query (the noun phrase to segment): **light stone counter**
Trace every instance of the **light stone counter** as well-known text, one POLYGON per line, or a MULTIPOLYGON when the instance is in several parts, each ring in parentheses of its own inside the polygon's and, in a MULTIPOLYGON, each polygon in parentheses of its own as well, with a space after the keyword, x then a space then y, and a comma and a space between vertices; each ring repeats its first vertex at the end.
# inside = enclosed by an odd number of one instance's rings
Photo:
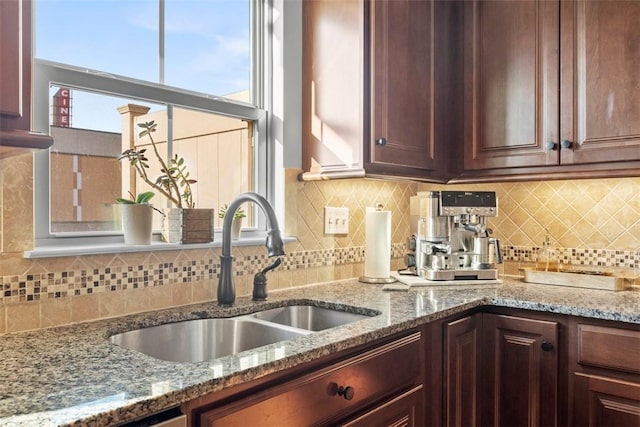
POLYGON ((382 285, 363 284, 355 281, 344 281, 270 293, 268 302, 257 304, 240 297, 233 308, 219 308, 216 303, 201 304, 63 327, 0 336, 0 364, 2 371, 0 386, 0 426, 114 425, 173 407, 196 397, 297 365, 481 305, 494 305, 636 323, 640 323, 640 291, 615 292, 528 284, 507 277, 502 285, 448 286, 416 288, 408 291, 382 291, 382 285), (207 317, 228 317, 283 305, 283 301, 299 304, 311 303, 332 307, 357 307, 364 311, 377 310, 383 314, 347 325, 315 333, 289 341, 206 362, 180 363, 162 361, 110 344, 107 338, 114 333, 173 321, 207 317))

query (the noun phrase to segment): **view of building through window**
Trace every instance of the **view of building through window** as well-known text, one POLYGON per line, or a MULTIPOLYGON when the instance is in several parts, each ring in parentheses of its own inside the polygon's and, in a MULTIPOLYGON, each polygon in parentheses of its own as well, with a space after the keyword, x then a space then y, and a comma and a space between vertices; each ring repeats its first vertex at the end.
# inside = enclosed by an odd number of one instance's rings
MULTIPOLYGON (((139 124, 153 119, 158 125, 153 137, 165 154, 174 153, 184 158, 191 177, 198 181, 193 188, 195 207, 218 209, 242 192, 252 190, 254 181, 253 122, 192 108, 172 106, 127 97, 126 86, 114 93, 51 84, 49 94, 50 130, 55 142, 50 151, 50 229, 52 233, 105 232, 120 230, 120 213, 115 198, 150 190, 137 176, 126 159, 120 160, 121 153, 130 147, 149 145, 148 137, 138 138, 139 124)), ((236 101, 250 103, 250 0, 159 1, 153 0, 98 0, 87 2, 64 0, 37 0, 36 5, 36 58, 92 69, 94 73, 146 80, 159 87, 212 95, 236 101), (160 38, 159 7, 165 7, 164 32, 160 38), (158 51, 166 52, 164 57, 159 57, 158 51)), ((168 207, 169 203, 159 193, 151 200, 156 207, 168 207)), ((150 153, 150 176, 157 177, 161 171, 150 153)), ((245 224, 252 224, 252 211, 249 207, 249 220, 245 224)), ((159 228, 161 218, 157 215, 155 229, 159 228)))
MULTIPOLYGON (((162 154, 168 158, 168 143, 167 108, 160 109, 132 101, 123 104, 114 112, 121 117, 123 132, 113 132, 73 128, 73 114, 60 113, 55 96, 52 103, 51 134, 56 142, 50 151, 51 223, 52 232, 101 232, 121 229, 119 207, 115 202, 117 197, 153 190, 136 175, 129 181, 128 176, 135 172, 126 159, 119 160, 122 152, 131 147, 146 147, 150 166, 148 173, 153 180, 160 175, 160 166, 153 156, 148 137, 140 138, 138 124, 153 120, 158 125, 153 137, 162 154)), ((196 206, 217 208, 228 203, 238 194, 252 187, 252 145, 253 122, 182 108, 173 108, 173 128, 172 151, 184 159, 191 178, 198 180, 193 187, 193 195, 196 206)), ((169 207, 168 202, 157 193, 152 202, 156 207, 169 207)), ((57 88, 55 94, 76 92, 68 88, 57 88)), ((160 217, 156 217, 156 228, 160 227, 160 217)), ((251 207, 247 207, 251 215, 251 207)))

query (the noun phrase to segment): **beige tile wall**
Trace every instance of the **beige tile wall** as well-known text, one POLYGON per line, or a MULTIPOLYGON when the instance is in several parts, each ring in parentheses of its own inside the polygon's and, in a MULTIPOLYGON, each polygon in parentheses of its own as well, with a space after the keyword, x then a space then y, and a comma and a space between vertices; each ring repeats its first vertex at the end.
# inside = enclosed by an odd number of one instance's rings
POLYGON ((496 191, 499 199, 499 216, 491 221, 495 234, 508 244, 518 246, 540 246, 544 240, 545 228, 549 230, 552 246, 567 248, 584 248, 635 251, 640 250, 640 178, 626 178, 622 179, 597 179, 511 183, 474 184, 439 186, 420 184, 417 191, 444 189, 456 190, 465 189, 491 191, 496 191))
MULTIPOLYGON (((0 246, 0 290, 0 333, 40 328, 167 307, 212 300, 216 295, 218 249, 85 256, 34 260, 22 259, 22 252, 32 247, 32 168, 30 155, 0 161, 0 246), (89 283, 68 281, 69 272, 100 276, 109 268, 121 275, 128 269, 153 272, 163 265, 170 265, 179 270, 166 280, 124 282, 96 279, 89 283), (188 276, 192 265, 198 276, 188 276), (45 277, 50 288, 44 289, 45 277), (213 273, 206 275, 207 269, 213 269, 213 273)), ((445 188, 434 185, 362 179, 309 182, 297 181, 297 170, 286 170, 286 234, 298 236, 299 241, 286 246, 287 256, 284 266, 269 274, 269 290, 359 276, 362 272, 365 208, 380 202, 392 211, 393 269, 403 267, 404 244, 409 233, 409 197, 419 191, 445 188), (350 233, 346 236, 325 236, 323 232, 323 206, 347 206, 350 210, 350 233)), ((465 185, 445 187, 449 189, 494 190, 498 192, 501 215, 490 223, 503 245, 529 248, 539 246, 543 239, 545 226, 550 230, 553 246, 559 248, 587 248, 627 251, 640 258, 640 178, 465 185)), ((234 248, 238 270, 242 273, 236 280, 239 295, 249 295, 252 275, 267 262, 263 247, 234 248)), ((503 268, 508 272, 514 272, 520 262, 510 262, 503 268)))

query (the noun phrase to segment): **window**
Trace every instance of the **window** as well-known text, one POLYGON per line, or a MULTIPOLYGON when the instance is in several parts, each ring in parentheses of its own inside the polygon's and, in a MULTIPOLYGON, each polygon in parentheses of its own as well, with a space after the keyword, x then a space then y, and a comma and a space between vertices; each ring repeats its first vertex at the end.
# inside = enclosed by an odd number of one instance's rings
MULTIPOLYGON (((167 157, 177 154, 183 158, 197 183, 194 187, 194 201, 198 207, 218 208, 242 191, 257 191, 273 201, 273 168, 270 163, 267 133, 266 92, 263 60, 268 39, 263 32, 266 8, 261 0, 95 0, 83 2, 72 0, 38 0, 35 5, 34 122, 36 130, 50 130, 55 142, 49 153, 36 153, 35 177, 36 195, 36 247, 63 237, 109 236, 119 234, 120 226, 115 197, 149 189, 138 179, 129 177, 131 168, 126 160, 118 160, 122 151, 132 144, 139 146, 150 142, 138 136, 138 123, 153 120, 159 125, 153 136, 167 157)), ((259 229, 263 223, 251 214, 253 207, 248 207, 249 225, 259 229)), ((156 193, 154 205, 169 206, 169 202, 156 193)))

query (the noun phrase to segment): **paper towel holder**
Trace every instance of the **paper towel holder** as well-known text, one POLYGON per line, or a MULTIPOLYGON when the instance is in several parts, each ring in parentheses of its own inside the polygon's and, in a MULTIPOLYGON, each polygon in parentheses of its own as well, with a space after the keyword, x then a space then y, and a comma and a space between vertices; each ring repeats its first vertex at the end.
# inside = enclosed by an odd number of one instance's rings
MULTIPOLYGON (((396 282, 395 278, 390 276, 388 277, 369 277, 364 275, 359 277, 359 281, 364 283, 375 284, 388 284, 396 282)), ((375 211, 381 211, 383 208, 383 204, 378 202, 375 206, 375 211)), ((365 266, 366 262, 365 260, 365 266)), ((366 272, 366 266, 365 267, 366 272)))

